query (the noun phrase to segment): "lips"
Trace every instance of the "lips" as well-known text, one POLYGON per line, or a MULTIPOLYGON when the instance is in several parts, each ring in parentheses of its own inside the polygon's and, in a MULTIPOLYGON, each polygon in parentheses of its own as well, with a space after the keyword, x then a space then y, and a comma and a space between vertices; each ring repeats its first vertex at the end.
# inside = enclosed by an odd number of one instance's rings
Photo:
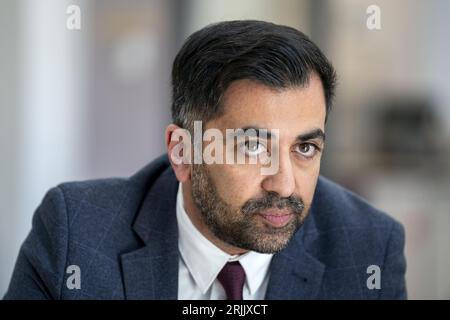
POLYGON ((284 210, 269 210, 258 214, 264 219, 264 220, 270 224, 275 227, 282 227, 284 226, 292 219, 293 215, 290 211, 284 210))

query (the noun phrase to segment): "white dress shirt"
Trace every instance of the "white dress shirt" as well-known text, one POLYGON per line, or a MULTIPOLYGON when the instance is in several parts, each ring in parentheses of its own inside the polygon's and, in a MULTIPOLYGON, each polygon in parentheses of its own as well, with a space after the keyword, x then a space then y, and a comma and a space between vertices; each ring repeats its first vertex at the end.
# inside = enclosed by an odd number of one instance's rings
POLYGON ((230 255, 221 250, 201 234, 191 221, 184 208, 182 190, 182 184, 179 183, 176 205, 176 209, 179 237, 178 243, 180 255, 179 266, 178 299, 182 300, 191 299, 216 300, 221 299, 226 299, 226 294, 221 284, 217 279, 218 274, 227 262, 232 261, 239 261, 244 269, 246 275, 246 279, 243 290, 243 300, 260 300, 264 299, 269 279, 269 267, 273 254, 263 254, 252 251, 250 251, 242 255, 230 255))

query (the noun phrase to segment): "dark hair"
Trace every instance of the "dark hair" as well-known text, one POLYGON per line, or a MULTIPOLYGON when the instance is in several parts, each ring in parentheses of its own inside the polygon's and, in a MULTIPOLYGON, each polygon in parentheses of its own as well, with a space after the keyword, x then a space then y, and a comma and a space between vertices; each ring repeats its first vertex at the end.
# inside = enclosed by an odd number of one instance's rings
POLYGON ((326 115, 330 112, 336 81, 336 74, 331 64, 317 46, 303 33, 293 28, 262 21, 250 20, 229 21, 212 24, 192 34, 186 41, 174 60, 172 74, 172 85, 173 89, 172 112, 173 123, 183 128, 192 130, 194 120, 208 121, 218 117, 223 113, 223 107, 220 102, 223 95, 231 82, 242 79, 254 80, 270 87, 279 88, 285 88, 307 85, 312 71, 319 75, 323 85, 326 104, 326 115))

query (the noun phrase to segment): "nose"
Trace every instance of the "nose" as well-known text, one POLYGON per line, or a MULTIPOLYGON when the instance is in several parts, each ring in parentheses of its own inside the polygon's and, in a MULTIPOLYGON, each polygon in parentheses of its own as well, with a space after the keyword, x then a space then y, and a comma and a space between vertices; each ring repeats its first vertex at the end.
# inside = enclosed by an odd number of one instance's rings
POLYGON ((267 191, 275 192, 281 197, 289 197, 294 193, 295 189, 295 181, 294 174, 291 161, 289 155, 285 156, 284 157, 280 155, 279 160, 279 168, 276 173, 272 175, 266 176, 262 183, 262 188, 267 191))

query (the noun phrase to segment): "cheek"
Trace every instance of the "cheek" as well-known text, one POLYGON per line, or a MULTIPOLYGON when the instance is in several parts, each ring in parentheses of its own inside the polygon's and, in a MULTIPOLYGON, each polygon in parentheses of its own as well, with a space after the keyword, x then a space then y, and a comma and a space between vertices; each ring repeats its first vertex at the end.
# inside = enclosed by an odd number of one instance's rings
POLYGON ((301 196, 305 204, 305 205, 309 206, 311 204, 314 194, 320 169, 320 162, 311 166, 306 169, 304 168, 298 168, 296 174, 295 173, 296 179, 297 194, 301 196))
POLYGON ((216 186, 218 192, 221 198, 230 205, 236 208, 240 208, 245 202, 260 193, 261 180, 262 180, 258 166, 246 165, 211 165, 209 173, 216 186))

